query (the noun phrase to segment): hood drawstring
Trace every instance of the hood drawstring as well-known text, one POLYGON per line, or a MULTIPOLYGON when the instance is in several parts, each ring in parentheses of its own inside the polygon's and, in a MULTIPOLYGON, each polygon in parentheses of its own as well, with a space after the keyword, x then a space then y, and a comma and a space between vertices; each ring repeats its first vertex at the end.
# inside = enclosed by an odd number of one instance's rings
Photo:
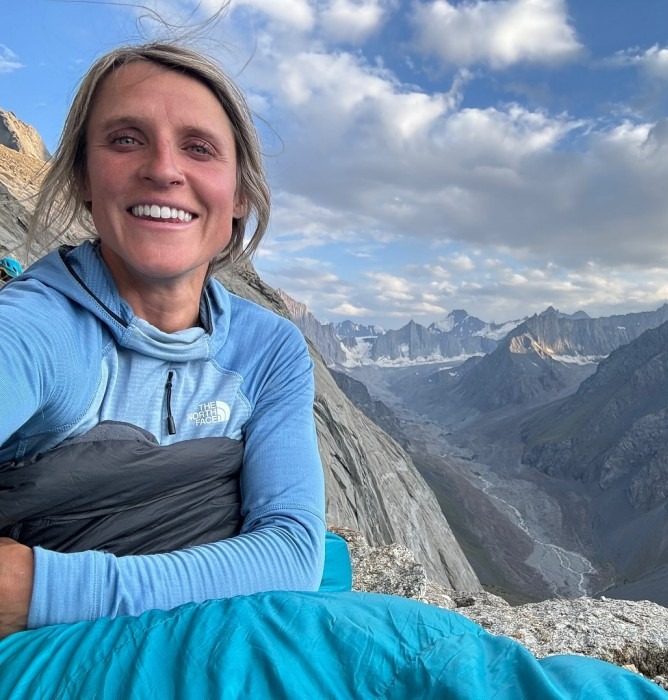
POLYGON ((167 429, 169 435, 175 435, 176 431, 175 422, 171 410, 172 379, 174 372, 169 370, 167 381, 165 387, 166 392, 167 414, 167 429))

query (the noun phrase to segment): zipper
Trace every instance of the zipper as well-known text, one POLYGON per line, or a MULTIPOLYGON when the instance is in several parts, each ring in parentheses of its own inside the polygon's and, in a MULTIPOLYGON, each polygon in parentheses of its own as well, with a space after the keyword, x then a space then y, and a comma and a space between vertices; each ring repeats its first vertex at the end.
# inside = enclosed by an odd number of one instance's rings
POLYGON ((174 373, 173 371, 169 371, 165 388, 166 393, 167 415, 167 430, 169 435, 175 435, 176 431, 175 422, 171 410, 172 381, 174 373))

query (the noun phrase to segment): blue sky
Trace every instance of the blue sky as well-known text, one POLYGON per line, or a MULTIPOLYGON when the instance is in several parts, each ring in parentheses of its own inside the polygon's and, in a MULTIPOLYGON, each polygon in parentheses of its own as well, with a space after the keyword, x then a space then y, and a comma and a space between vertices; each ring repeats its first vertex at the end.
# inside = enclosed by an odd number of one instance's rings
MULTIPOLYGON (((461 307, 484 320, 500 322, 539 312, 550 304, 569 314, 581 308, 594 316, 655 308, 668 299, 668 8, 667 0, 415 0, 232 0, 227 15, 198 39, 197 46, 216 55, 247 91, 263 137, 274 200, 272 224, 255 264, 263 279, 306 304, 321 321, 353 320, 397 329, 411 319, 428 324, 461 307)), ((0 106, 36 127, 50 149, 55 148, 69 100, 86 68, 96 56, 115 45, 139 39, 137 3, 72 2, 65 0, 11 0, 4 5, 0 44, 0 106)), ((221 4, 214 1, 152 0, 142 3, 181 26, 221 4)), ((155 22, 143 21, 142 32, 148 38, 165 34, 155 22)))

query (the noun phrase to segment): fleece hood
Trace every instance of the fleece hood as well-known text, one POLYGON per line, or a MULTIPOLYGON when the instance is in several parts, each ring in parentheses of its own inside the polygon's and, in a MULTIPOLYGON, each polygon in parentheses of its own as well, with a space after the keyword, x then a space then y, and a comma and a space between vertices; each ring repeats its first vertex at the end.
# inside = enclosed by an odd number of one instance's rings
POLYGON ((76 247, 62 246, 30 266, 23 276, 26 281, 33 279, 64 296, 76 305, 90 312, 106 326, 116 342, 120 346, 160 360, 169 360, 177 356, 182 361, 210 359, 226 341, 230 324, 230 295, 221 284, 210 279, 203 292, 200 307, 200 314, 206 329, 194 328, 172 333, 165 333, 135 315, 129 304, 120 296, 110 272, 100 253, 99 242, 87 241, 76 247))

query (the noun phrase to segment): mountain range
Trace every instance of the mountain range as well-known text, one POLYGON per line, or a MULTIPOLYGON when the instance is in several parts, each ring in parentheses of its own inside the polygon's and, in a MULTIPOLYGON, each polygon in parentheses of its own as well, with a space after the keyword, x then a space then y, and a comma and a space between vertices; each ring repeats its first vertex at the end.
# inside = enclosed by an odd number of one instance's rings
POLYGON ((481 355, 492 351, 504 336, 522 321, 512 321, 502 324, 486 323, 462 310, 454 310, 444 319, 426 327, 411 321, 398 330, 386 330, 379 326, 357 324, 349 320, 337 323, 320 323, 305 305, 292 299, 282 290, 277 291, 290 311, 291 317, 305 335, 311 339, 329 365, 351 367, 369 364, 377 364, 381 366, 400 366, 410 364, 423 364, 456 359, 461 360, 474 355, 481 355))
MULTIPOLYGON (((668 304, 656 310, 595 319, 582 312, 568 316, 551 307, 518 323, 491 326, 462 312, 453 312, 446 322, 425 327, 411 322, 397 332, 358 327, 351 323, 327 326, 331 341, 337 335, 344 349, 367 343, 369 351, 330 366, 338 384, 365 413, 404 444, 440 499, 461 542, 478 542, 466 550, 480 575, 498 565, 497 578, 542 597, 541 586, 526 568, 526 562, 536 558, 536 538, 528 537, 524 515, 519 526, 504 524, 495 510, 542 513, 541 499, 560 512, 553 530, 538 516, 536 526, 556 543, 571 548, 582 571, 573 579, 576 590, 668 603, 668 304), (476 488, 456 458, 466 454, 473 475, 485 465, 487 475, 476 488), (339 375, 351 374, 366 381, 362 388, 339 375), (433 433, 440 434, 440 457, 434 456, 433 433), (523 491, 500 499, 495 493, 519 488, 523 491), (456 517, 457 503, 466 504, 467 513, 456 517), (432 433, 425 444, 419 445, 419 436, 432 433), (509 331, 500 339, 493 334, 508 327, 509 331), (377 398, 389 397, 393 410, 377 398), (491 492, 489 474, 498 486, 491 492), (488 554, 495 549, 503 555, 488 554)), ((541 576, 546 567, 537 565, 541 576)))
MULTIPOLYGON (((279 289, 277 292, 287 307, 293 320, 314 344, 329 366, 348 368, 364 365, 393 366, 462 362, 470 358, 492 355, 500 344, 502 354, 526 355, 530 360, 551 361, 563 364, 586 364, 598 362, 616 348, 633 340, 646 330, 668 320, 668 303, 656 310, 594 318, 582 311, 566 315, 550 306, 540 314, 502 323, 486 322, 461 310, 454 310, 444 319, 426 326, 410 321, 398 330, 387 330, 378 326, 358 324, 349 320, 337 323, 321 323, 306 307, 279 289)), ((519 397, 524 401, 524 391, 519 397)))
POLYGON ((522 410, 554 400, 574 391, 583 379, 596 371, 597 364, 615 349, 637 338, 645 331, 668 321, 668 303, 656 310, 601 318, 591 318, 585 315, 567 316, 550 307, 540 314, 534 315, 515 327, 487 355, 472 357, 462 364, 410 380, 405 388, 408 401, 431 406, 444 425, 473 418, 498 410, 522 410), (445 393, 453 400, 444 401, 445 393))

